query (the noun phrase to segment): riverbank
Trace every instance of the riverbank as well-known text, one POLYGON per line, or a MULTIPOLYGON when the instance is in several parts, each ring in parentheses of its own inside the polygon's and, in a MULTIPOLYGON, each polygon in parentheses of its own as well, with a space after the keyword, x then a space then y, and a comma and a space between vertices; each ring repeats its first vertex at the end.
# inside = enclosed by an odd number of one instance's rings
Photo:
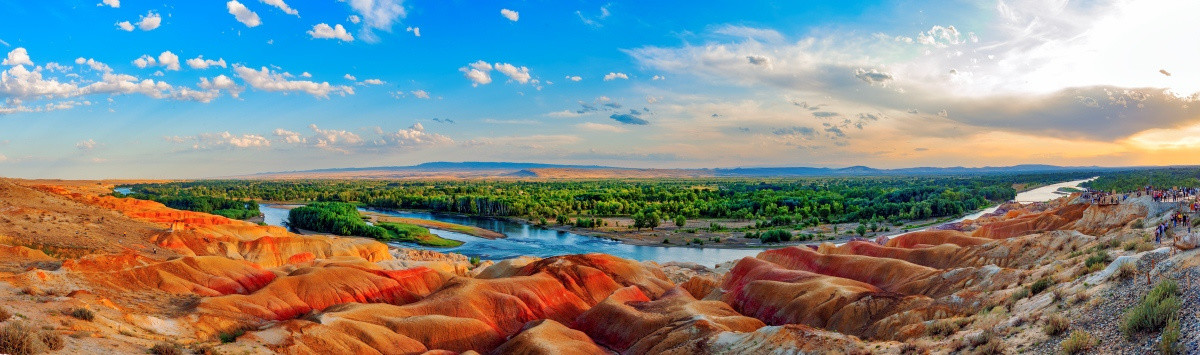
POLYGON ((390 216, 368 210, 360 213, 364 216, 368 218, 370 222, 375 223, 383 222, 386 223, 396 223, 409 224, 432 229, 437 229, 455 232, 469 235, 481 238, 492 240, 507 237, 502 233, 477 227, 432 220, 415 218, 390 216))

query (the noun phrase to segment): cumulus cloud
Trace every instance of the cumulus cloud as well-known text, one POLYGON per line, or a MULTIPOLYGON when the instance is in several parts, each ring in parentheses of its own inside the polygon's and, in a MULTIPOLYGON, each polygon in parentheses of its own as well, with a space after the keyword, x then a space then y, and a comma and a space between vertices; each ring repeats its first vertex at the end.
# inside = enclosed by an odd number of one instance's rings
MULTIPOLYGON (((960 32, 953 26, 945 26, 935 25, 928 31, 922 32, 918 34, 917 39, 918 43, 940 47, 946 47, 952 45, 956 45, 964 43, 960 32)), ((973 37, 975 36, 972 32, 969 36, 973 37)))
POLYGON ((429 93, 427 91, 423 90, 414 90, 416 91, 411 91, 411 94, 418 98, 423 99, 429 99, 430 97, 429 93))
POLYGON ((566 79, 571 81, 578 82, 582 80, 583 79, 579 76, 566 76, 566 79))
POLYGON ((360 16, 364 26, 359 35, 366 41, 371 43, 378 42, 378 37, 374 34, 373 30, 382 30, 386 32, 391 32, 392 24, 407 15, 403 5, 403 0, 338 0, 346 3, 360 16))
POLYGON ((496 70, 507 76, 512 80, 522 84, 529 83, 531 78, 528 68, 523 66, 521 67, 517 67, 511 64, 505 63, 496 63, 494 67, 496 70))
POLYGON ((501 9, 500 12, 501 15, 511 21, 516 22, 518 21, 519 17, 519 13, 516 11, 511 10, 507 9, 501 9))
POLYGON ((104 0, 100 3, 96 5, 99 6, 108 6, 114 8, 119 8, 120 6, 120 0, 104 0))
POLYGON ((161 23, 161 16, 153 11, 149 11, 146 15, 141 16, 136 26, 143 31, 150 31, 160 27, 161 23))
POLYGON ((490 73, 493 68, 491 64, 481 60, 480 60, 458 69, 462 72, 465 78, 472 82, 472 86, 486 85, 492 82, 490 73))
POLYGON ((378 79, 372 78, 374 79, 367 79, 362 81, 361 84, 368 85, 381 85, 385 83, 385 82, 379 79, 378 79))
POLYGON ((261 20, 257 13, 249 9, 241 3, 236 0, 231 0, 226 3, 227 7, 229 13, 234 16, 237 21, 251 28, 261 25, 261 20))
POLYGON ((314 26, 311 30, 306 32, 314 39, 337 39, 346 42, 354 41, 354 37, 346 31, 346 30, 340 23, 332 27, 325 23, 321 23, 314 26))
POLYGON ((75 60, 76 65, 86 65, 93 70, 101 72, 110 72, 113 70, 109 66, 104 63, 97 61, 92 58, 86 58, 80 57, 75 60))
POLYGON ((406 129, 401 129, 395 132, 385 132, 382 136, 383 143, 387 146, 398 148, 413 148, 423 146, 453 144, 453 140, 448 137, 439 134, 427 132, 420 123, 416 123, 406 129))
POLYGON ((421 35, 421 31, 419 27, 413 27, 411 26, 406 28, 407 33, 408 32, 412 32, 415 37, 420 37, 421 35))
POLYGON ((855 77, 869 84, 874 85, 878 84, 881 85, 885 85, 894 79, 892 75, 888 73, 879 72, 877 69, 872 69, 868 70, 861 68, 857 68, 854 73, 855 77))
POLYGON ((354 88, 347 86, 332 85, 327 82, 317 82, 302 80, 289 80, 282 74, 274 72, 265 67, 258 70, 236 64, 232 66, 238 77, 255 89, 276 92, 304 92, 319 98, 328 98, 329 94, 334 93, 344 95, 354 95, 354 88))
POLYGON ((266 147, 270 146, 270 141, 266 138, 260 135, 250 134, 234 135, 227 131, 219 133, 205 133, 198 136, 200 142, 205 143, 211 146, 225 146, 237 148, 266 147))
POLYGON ((203 56, 198 56, 198 57, 186 60, 186 64, 190 67, 194 69, 206 69, 210 67, 217 66, 225 69, 227 65, 223 58, 219 58, 218 60, 204 59, 203 56))
POLYGON ((210 91, 219 91, 223 90, 229 92, 232 97, 237 98, 244 89, 227 76, 223 75, 219 75, 211 79, 206 78, 202 78, 199 87, 202 89, 210 91))
POLYGON ((603 77, 604 81, 611 81, 617 79, 628 79, 628 75, 624 73, 618 72, 610 72, 603 77))
POLYGON ((308 141, 298 133, 280 128, 278 128, 273 131, 274 136, 281 138, 285 143, 292 144, 302 144, 308 141))
POLYGON ((357 15, 349 15, 347 19, 347 21, 348 21, 354 24, 358 24, 361 22, 361 18, 357 15))
POLYGON ((116 25, 119 29, 124 31, 131 32, 133 31, 135 27, 134 26, 131 22, 127 21, 124 21, 116 23, 116 25))
POLYGON ((19 65, 28 65, 32 66, 33 64, 30 58, 26 49, 22 47, 18 47, 9 52, 4 60, 0 61, 0 65, 16 66, 19 65))
POLYGON ((170 51, 164 51, 156 58, 149 55, 144 55, 131 62, 139 68, 144 68, 156 66, 160 66, 165 68, 168 70, 176 71, 180 70, 180 66, 179 57, 170 51))
POLYGON ((259 0, 264 3, 278 8, 287 14, 292 15, 299 17, 298 11, 292 8, 282 0, 259 0))

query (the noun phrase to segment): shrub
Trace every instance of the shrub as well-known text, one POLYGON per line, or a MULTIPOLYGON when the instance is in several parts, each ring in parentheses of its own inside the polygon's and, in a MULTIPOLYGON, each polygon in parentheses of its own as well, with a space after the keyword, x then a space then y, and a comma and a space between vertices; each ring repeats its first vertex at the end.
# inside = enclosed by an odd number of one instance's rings
POLYGON ((40 339, 43 344, 50 350, 54 351, 61 350, 65 346, 63 338, 59 334, 49 331, 40 333, 40 339))
POLYGON ((1139 243, 1136 241, 1131 241, 1127 243, 1123 247, 1125 251, 1131 251, 1135 250, 1139 243))
POLYGON ((1162 333, 1159 344, 1159 349, 1162 354, 1175 354, 1179 353, 1179 347, 1177 343, 1180 336, 1180 321, 1178 317, 1173 317, 1168 322, 1162 333))
POLYGON ((1174 280, 1166 280, 1157 284, 1146 296, 1143 301, 1126 311, 1122 318, 1120 329, 1129 338, 1139 332, 1161 329, 1170 319, 1175 317, 1181 306, 1181 301, 1179 297, 1179 286, 1174 280))
POLYGON ((994 333, 990 331, 985 331, 968 340, 974 348, 971 353, 984 355, 1001 354, 1005 354, 1005 346, 1002 340, 994 333))
POLYGON ((42 341, 37 330, 22 323, 10 323, 0 329, 0 353, 15 355, 28 355, 41 353, 46 351, 47 347, 42 341))
POLYGON ((1111 261, 1110 257, 1106 252, 1098 250, 1087 258, 1085 261, 1085 266, 1089 268, 1089 270, 1096 265, 1100 265, 1102 267, 1106 264, 1111 261))
POLYGON ((1029 291, 1032 295, 1036 295, 1044 291, 1051 286, 1052 282, 1049 278, 1044 277, 1034 282, 1030 287, 1029 285, 1029 291))
POLYGON ((1095 344, 1095 339, 1088 333, 1086 331, 1076 330, 1071 333, 1069 337, 1059 344, 1064 354, 1078 354, 1092 348, 1095 344))
POLYGON ((767 231, 761 234, 760 239, 763 243, 774 243, 790 241, 792 239, 792 235, 789 231, 778 229, 767 231))
POLYGON ((88 309, 84 308, 73 308, 68 310, 67 314, 75 318, 82 320, 89 321, 93 321, 95 317, 94 312, 88 309))
POLYGON ((12 315, 10 311, 9 311, 5 308, 0 308, 0 322, 2 322, 6 321, 12 317, 12 315))
POLYGON ((1143 219, 1139 218, 1140 219, 1135 220, 1132 225, 1133 228, 1140 229, 1145 227, 1145 224, 1143 219))
POLYGON ((1117 278, 1122 280, 1131 278, 1137 275, 1137 266, 1132 262, 1126 262, 1121 265, 1118 270, 1114 275, 1117 278))
POLYGON ((1010 300, 1014 301, 1014 302, 1027 297, 1031 294, 1028 288, 1021 288, 1013 293, 1010 300))
POLYGON ((1043 327, 1043 331, 1046 335, 1055 336, 1062 334, 1069 328, 1070 322, 1067 318, 1059 314, 1053 314, 1046 319, 1046 323, 1043 327))
POLYGON ((670 244, 669 239, 665 238, 664 238, 662 242, 662 244, 670 244))
POLYGON ((183 351, 175 344, 164 343, 160 343, 155 345, 149 350, 151 354, 160 355, 182 355, 183 351))
POLYGON ((1154 244, 1150 242, 1145 242, 1138 244, 1138 245, 1135 251, 1139 253, 1150 251, 1155 249, 1155 244, 1154 244))
POLYGON ((926 328, 926 334, 933 336, 948 336, 956 333, 962 328, 954 322, 947 320, 936 320, 926 328))
POLYGON ((237 338, 245 334, 245 330, 237 330, 237 331, 225 333, 219 333, 218 337, 222 343, 230 343, 235 342, 237 338))

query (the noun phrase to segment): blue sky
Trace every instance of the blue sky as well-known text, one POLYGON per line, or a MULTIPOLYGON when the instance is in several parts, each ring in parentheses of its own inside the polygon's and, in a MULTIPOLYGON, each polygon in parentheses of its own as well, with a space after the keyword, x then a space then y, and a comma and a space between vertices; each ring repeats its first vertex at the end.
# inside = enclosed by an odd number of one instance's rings
POLYGON ((259 0, 171 2, 95 1, 2 2, 0 101, 0 175, 20 177, 196 177, 317 168, 414 164, 429 161, 524 161, 650 167, 811 166, 972 166, 1028 163, 1118 165, 1191 163, 1200 146, 1200 117, 1196 108, 1200 51, 1175 41, 1200 34, 1184 14, 1198 11, 1196 4, 1174 1, 999 1, 995 2, 857 1, 624 2, 560 1, 333 1, 259 0))

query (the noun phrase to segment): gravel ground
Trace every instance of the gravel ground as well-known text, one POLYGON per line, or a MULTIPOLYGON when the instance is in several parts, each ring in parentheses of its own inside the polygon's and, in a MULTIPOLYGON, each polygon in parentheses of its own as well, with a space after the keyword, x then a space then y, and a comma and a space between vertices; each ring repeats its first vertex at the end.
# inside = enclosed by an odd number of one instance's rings
MULTIPOLYGON (((1060 351, 1060 344, 1072 330, 1085 330, 1097 340, 1097 345, 1087 353, 1114 354, 1157 354, 1160 333, 1145 333, 1137 335, 1132 339, 1126 338, 1119 329, 1122 313, 1139 302, 1154 285, 1147 285, 1145 275, 1140 277, 1122 281, 1112 281, 1093 295, 1094 306, 1085 306, 1070 313, 1071 328, 1068 332, 1028 349, 1032 353, 1055 353, 1060 351)), ((1200 268, 1193 267, 1183 270, 1173 270, 1162 276, 1154 275, 1152 281, 1157 282, 1165 277, 1178 280, 1182 291, 1181 330, 1180 348, 1183 354, 1200 354, 1200 268)), ((1156 270, 1177 269, 1170 262, 1162 263, 1166 255, 1159 255, 1154 257, 1143 258, 1139 263, 1139 270, 1148 270, 1150 261, 1156 259, 1160 262, 1156 270)), ((1200 257, 1200 250, 1185 253, 1185 257, 1200 257)))

